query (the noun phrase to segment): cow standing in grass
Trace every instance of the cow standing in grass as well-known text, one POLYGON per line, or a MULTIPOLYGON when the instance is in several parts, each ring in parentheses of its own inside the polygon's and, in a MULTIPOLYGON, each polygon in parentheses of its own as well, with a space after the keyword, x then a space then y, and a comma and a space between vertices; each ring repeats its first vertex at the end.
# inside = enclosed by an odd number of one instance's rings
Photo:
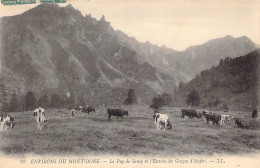
POLYGON ((14 123, 14 119, 13 117, 6 114, 2 115, 0 115, 0 132, 2 131, 6 131, 8 128, 9 127, 13 129, 14 125, 15 125, 14 123))
POLYGON ((189 117, 190 118, 195 118, 193 117, 200 118, 201 118, 202 115, 198 115, 196 111, 197 110, 191 109, 183 109, 181 110, 182 116, 183 119, 185 116, 185 115, 189 117))
POLYGON ((220 115, 221 117, 220 124, 229 123, 230 120, 233 119, 233 116, 229 115, 220 115))
POLYGON ((211 121, 213 122, 213 126, 214 124, 219 125, 220 119, 221 121, 221 116, 219 115, 217 115, 213 113, 211 114, 205 114, 207 122, 208 125, 210 120, 211 121))
POLYGON ((235 125, 239 128, 240 128, 244 129, 245 127, 241 120, 239 119, 235 119, 235 125))
POLYGON ((117 116, 117 120, 120 116, 122 120, 122 116, 127 115, 128 117, 128 111, 127 111, 120 109, 113 109, 109 108, 107 109, 108 115, 108 119, 110 122, 111 118, 110 120, 111 116, 117 116))
POLYGON ((83 112, 84 113, 88 113, 89 114, 91 112, 95 112, 95 108, 89 107, 82 107, 80 111, 82 113, 83 112))
POLYGON ((40 107, 34 110, 34 116, 36 120, 37 124, 37 130, 42 130, 43 127, 46 122, 48 121, 45 117, 45 113, 43 108, 40 107))
POLYGON ((156 112, 155 112, 153 116, 154 122, 156 125, 156 129, 159 130, 161 129, 161 125, 164 125, 164 131, 166 128, 171 129, 172 127, 172 126, 169 121, 168 118, 169 117, 165 114, 160 113, 156 112))
POLYGON ((202 117, 204 120, 205 122, 206 120, 206 114, 213 115, 213 113, 208 111, 202 111, 202 117))

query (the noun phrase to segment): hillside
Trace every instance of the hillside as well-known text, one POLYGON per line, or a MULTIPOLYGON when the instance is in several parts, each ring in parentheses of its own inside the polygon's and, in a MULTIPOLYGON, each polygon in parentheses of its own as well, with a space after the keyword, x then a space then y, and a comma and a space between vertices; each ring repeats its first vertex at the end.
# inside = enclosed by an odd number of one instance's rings
POLYGON ((2 68, 2 76, 10 93, 16 92, 19 94, 24 94, 28 91, 33 91, 38 96, 44 93, 49 94, 55 92, 61 95, 65 95, 68 91, 76 95, 84 94, 84 98, 91 104, 107 104, 116 103, 121 104, 126 95, 127 89, 134 88, 138 94, 139 102, 149 102, 154 95, 167 91, 172 91, 176 83, 173 77, 161 71, 147 62, 138 60, 140 57, 137 52, 120 44, 118 37, 108 21, 106 21, 104 16, 99 20, 94 19, 90 15, 82 16, 80 12, 74 9, 71 5, 64 7, 59 7, 58 5, 42 4, 20 15, 9 17, 5 17, 1 19, 1 28, 2 52, 1 56, 2 68), (9 83, 10 79, 14 82, 9 83))
POLYGON ((228 58, 222 59, 219 63, 219 65, 208 70, 203 71, 199 74, 192 80, 188 83, 184 83, 179 86, 175 99, 180 101, 178 102, 183 105, 185 102, 187 96, 192 90, 196 90, 200 96, 200 106, 208 108, 221 108, 220 106, 227 104, 230 109, 237 110, 245 110, 249 111, 257 107, 258 76, 259 67, 259 63, 260 49, 258 49, 252 52, 251 52, 246 55, 235 58, 228 58))
POLYGON ((144 43, 139 42, 134 38, 130 38, 121 31, 117 31, 117 35, 119 36, 119 42, 123 45, 136 51, 140 57, 140 60, 148 62, 152 65, 156 67, 169 75, 173 75, 178 85, 180 81, 181 82, 187 82, 194 78, 196 74, 204 70, 211 68, 214 64, 215 66, 219 63, 220 59, 223 59, 227 57, 234 58, 239 56, 244 55, 256 49, 260 46, 252 41, 252 40, 245 36, 235 38, 229 35, 222 38, 213 39, 207 42, 200 45, 192 46, 183 51, 178 51, 162 46, 154 45, 148 42, 144 43))
POLYGON ((248 53, 255 49, 257 45, 246 37, 236 38, 229 36, 222 38, 213 40, 201 45, 191 47, 184 51, 176 51, 165 46, 159 47, 148 42, 142 43, 118 30, 114 30, 108 21, 106 21, 105 16, 98 20, 89 15, 84 16, 70 5, 63 7, 54 4, 42 4, 19 15, 1 18, 1 50, 0 57, 2 77, 10 95, 15 92, 21 96, 29 91, 33 91, 37 98, 44 93, 49 95, 55 93, 64 96, 68 91, 75 96, 77 100, 81 99, 83 94, 83 99, 91 104, 121 104, 125 98, 127 89, 131 88, 135 89, 140 103, 150 103, 153 97, 158 94, 165 92, 173 95, 174 89, 181 81, 187 82, 199 72, 217 63, 220 59, 228 56, 234 57, 248 53))
MULTIPOLYGON (((184 60, 186 60, 180 65, 182 65, 180 69, 183 73, 188 74, 192 77, 195 77, 196 74, 201 72, 202 71, 210 68, 214 65, 215 67, 219 62, 220 60, 225 58, 227 57, 234 58, 243 55, 245 55, 250 52, 257 49, 259 46, 247 37, 245 36, 235 38, 229 35, 228 35, 224 37, 211 40, 201 45, 193 46, 192 46, 188 48, 184 51, 177 54, 184 60)), ((169 62, 171 62, 171 58, 168 57, 169 62)))

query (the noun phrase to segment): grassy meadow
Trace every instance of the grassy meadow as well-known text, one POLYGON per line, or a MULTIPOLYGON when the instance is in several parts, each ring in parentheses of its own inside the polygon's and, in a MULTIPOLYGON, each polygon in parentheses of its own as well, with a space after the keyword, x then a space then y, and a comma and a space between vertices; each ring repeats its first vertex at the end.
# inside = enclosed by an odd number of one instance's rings
MULTIPOLYGON (((33 112, 23 112, 9 113, 14 116, 16 125, 13 130, 0 133, 0 153, 8 155, 15 155, 32 154, 45 155, 49 154, 60 155, 105 155, 109 154, 130 155, 146 155, 151 156, 158 155, 162 156, 187 155, 197 154, 202 155, 227 154, 259 153, 260 149, 260 134, 259 130, 255 129, 246 130, 235 127, 233 123, 217 126, 210 123, 208 126, 205 121, 197 118, 193 119, 186 118, 182 120, 180 111, 175 111, 174 108, 164 108, 161 112, 168 114, 170 121, 173 125, 173 129, 164 131, 155 129, 155 125, 153 119, 153 110, 148 108, 148 106, 133 106, 129 107, 120 107, 129 111, 129 117, 123 115, 123 120, 112 117, 110 122, 108 121, 106 108, 96 109, 96 113, 84 114, 76 113, 74 117, 71 116, 71 111, 66 109, 46 109, 46 116, 48 122, 41 131, 36 129, 36 122, 33 116, 33 112)), ((239 112, 230 112, 234 117, 243 116, 247 117, 251 113, 239 112)), ((256 123, 260 123, 259 119, 256 119, 256 123)))

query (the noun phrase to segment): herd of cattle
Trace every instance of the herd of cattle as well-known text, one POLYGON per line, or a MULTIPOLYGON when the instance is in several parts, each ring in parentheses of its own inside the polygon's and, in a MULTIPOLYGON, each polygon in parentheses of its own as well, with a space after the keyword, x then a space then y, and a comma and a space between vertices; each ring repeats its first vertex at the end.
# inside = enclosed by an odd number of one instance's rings
MULTIPOLYGON (((226 115, 218 115, 212 112, 206 111, 204 111, 197 113, 197 111, 193 109, 181 109, 181 118, 185 118, 187 115, 190 119, 195 118, 203 118, 209 125, 209 121, 210 121, 214 124, 212 125, 217 125, 221 124, 228 123, 232 120, 234 120, 234 124, 239 128, 243 129, 248 127, 244 125, 240 118, 234 118, 233 116, 225 114, 226 115)), ((172 129, 172 125, 169 120, 169 117, 165 114, 161 113, 157 110, 154 110, 154 114, 153 117, 155 126, 156 124, 156 129, 160 130, 163 126, 164 130, 166 129, 172 129)), ((35 117, 37 125, 37 130, 42 130, 43 127, 48 121, 45 116, 45 112, 43 108, 39 107, 39 108, 35 109, 33 113, 34 118, 35 117)), ((14 121, 14 117, 7 114, 2 114, 4 115, 0 115, 0 132, 3 131, 7 130, 9 128, 13 129, 14 125, 15 125, 14 121)), ((111 116, 115 116, 122 119, 123 116, 126 115, 128 116, 128 111, 120 109, 117 109, 107 108, 108 119, 109 121, 111 120, 111 116)), ((74 108, 71 112, 72 118, 77 113, 86 113, 95 112, 95 109, 91 107, 86 107, 81 106, 74 108)), ((256 109, 252 111, 252 118, 257 118, 258 116, 258 112, 256 109)))
MULTIPOLYGON (((186 114, 189 118, 195 118, 193 117, 200 118, 204 118, 204 121, 205 119, 208 125, 210 120, 213 124, 218 125, 226 123, 228 123, 232 120, 234 120, 234 126, 235 124, 238 128, 242 128, 242 129, 246 128, 250 128, 250 126, 245 125, 240 118, 234 118, 233 116, 229 115, 216 115, 215 113, 207 111, 202 111, 202 113, 197 113, 196 110, 192 109, 183 109, 181 110, 182 114, 182 118, 184 118, 186 114)), ((258 112, 255 108, 252 112, 252 118, 257 118, 258 116, 258 112)))

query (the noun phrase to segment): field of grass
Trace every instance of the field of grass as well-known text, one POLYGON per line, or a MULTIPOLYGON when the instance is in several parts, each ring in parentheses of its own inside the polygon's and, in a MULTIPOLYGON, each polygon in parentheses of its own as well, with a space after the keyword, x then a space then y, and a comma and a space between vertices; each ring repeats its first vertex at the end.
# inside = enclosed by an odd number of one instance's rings
MULTIPOLYGON (((164 108, 161 112, 168 114, 170 121, 173 125, 173 129, 164 131, 155 129, 152 116, 154 111, 146 106, 133 106, 131 107, 120 107, 129 111, 129 117, 124 116, 123 120, 112 117, 112 121, 108 121, 106 109, 96 109, 96 113, 84 114, 76 113, 73 118, 70 111, 65 109, 46 109, 46 116, 49 121, 40 132, 36 127, 36 123, 32 112, 9 113, 14 116, 16 125, 13 130, 0 133, 0 153, 8 155, 15 155, 32 154, 45 155, 49 154, 60 155, 106 155, 110 154, 123 155, 138 155, 155 156, 153 155, 168 156, 199 154, 199 155, 259 153, 260 149, 260 134, 259 130, 251 130, 239 129, 232 124, 217 126, 211 124, 207 125, 202 119, 194 118, 196 119, 181 119, 181 114, 172 108, 164 108)), ((232 112, 234 116, 242 116, 247 114, 241 112, 232 112)), ((259 123, 258 118, 255 122, 259 123)))

